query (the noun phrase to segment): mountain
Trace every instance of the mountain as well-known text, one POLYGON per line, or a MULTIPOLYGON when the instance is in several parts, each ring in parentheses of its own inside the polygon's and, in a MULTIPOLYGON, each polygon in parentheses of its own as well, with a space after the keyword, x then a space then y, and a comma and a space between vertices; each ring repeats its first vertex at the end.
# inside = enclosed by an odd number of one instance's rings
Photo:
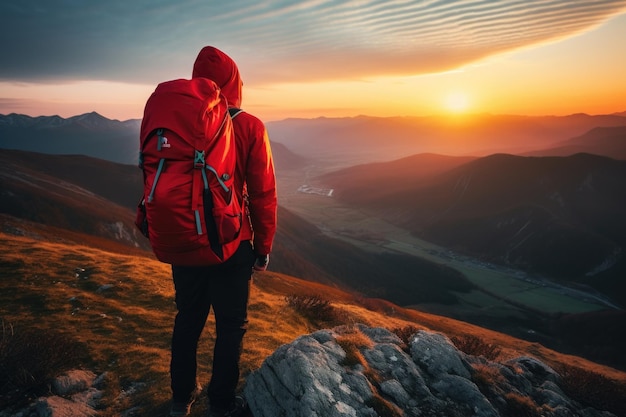
POLYGON ((58 116, 48 116, 32 117, 18 114, 0 115, 0 148, 23 150, 51 154, 80 154, 108 160, 124 164, 131 164, 136 165, 138 160, 138 136, 140 121, 136 120, 130 120, 122 122, 105 118, 97 113, 94 112, 64 119, 58 116))
MULTIPOLYGON (((452 155, 487 155, 493 153, 524 153, 563 145, 564 141, 583 135, 593 129, 626 126, 626 117, 622 114, 602 115, 538 116, 484 115, 445 117, 389 117, 385 118, 364 116, 344 118, 290 119, 266 123, 278 164, 288 164, 281 168, 289 168, 305 163, 321 163, 336 169, 362 163, 388 161, 422 153, 434 153, 452 155), (280 157, 289 151, 296 155, 280 157)), ((0 148, 23 150, 53 154, 80 154, 136 166, 138 158, 138 137, 141 120, 120 121, 107 119, 97 113, 93 112, 64 119, 58 116, 46 116, 32 117, 18 114, 0 115, 0 148)))
POLYGON ((149 249, 147 243, 134 224, 131 208, 136 207, 141 192, 140 183, 141 178, 139 168, 83 156, 49 155, 20 151, 4 150, 0 154, 0 213, 57 228, 66 229, 73 232, 108 240, 133 248, 149 249))
MULTIPOLYGON (((589 154, 579 154, 568 157, 525 157, 503 154, 495 154, 467 162, 440 174, 432 175, 428 181, 420 181, 421 171, 420 164, 415 162, 414 174, 407 173, 406 160, 401 160, 383 167, 372 165, 369 170, 361 166, 320 177, 322 183, 335 189, 336 197, 353 207, 357 206, 383 217, 427 240, 478 258, 593 287, 626 305, 626 282, 622 279, 626 266, 626 220, 623 215, 626 211, 626 162, 589 154), (371 180, 372 172, 382 172, 380 181, 371 180), (398 176, 386 176, 395 172, 398 176)), ((424 160, 429 156, 419 156, 415 161, 424 160)))
POLYGON ((441 174, 475 159, 477 157, 465 156, 450 156, 434 154, 417 154, 397 160, 386 162, 362 164, 355 166, 338 170, 320 176, 316 179, 327 185, 332 186, 336 193, 344 200, 358 203, 363 199, 367 200, 376 199, 384 199, 386 195, 403 192, 411 188, 426 184, 435 176, 441 174))
POLYGON ((271 149, 275 167, 277 171, 298 169, 311 163, 307 158, 296 154, 292 152, 284 145, 280 143, 271 142, 271 149))
MULTIPOLYGON (((64 119, 58 116, 46 116, 32 117, 18 114, 0 115, 0 149, 22 150, 55 155, 83 155, 125 164, 137 166, 138 160, 138 139, 141 120, 134 119, 121 122, 117 120, 111 120, 93 112, 64 119)), ((307 159, 292 152, 283 145, 274 143, 272 149, 276 164, 278 169, 289 169, 307 164, 307 159)))
POLYGON ((563 142, 555 147, 543 150, 539 150, 525 154, 529 156, 566 156, 578 153, 588 153, 605 156, 617 159, 626 160, 626 126, 617 126, 615 127, 600 127, 594 128, 582 135, 563 142))
POLYGON ((27 170, 35 173, 52 177, 59 183, 63 182, 72 184, 85 189, 89 192, 100 196, 120 206, 135 209, 139 200, 143 187, 141 171, 137 166, 122 164, 83 155, 53 155, 34 152, 11 150, 3 150, 0 156, 6 171, 16 173, 27 170))

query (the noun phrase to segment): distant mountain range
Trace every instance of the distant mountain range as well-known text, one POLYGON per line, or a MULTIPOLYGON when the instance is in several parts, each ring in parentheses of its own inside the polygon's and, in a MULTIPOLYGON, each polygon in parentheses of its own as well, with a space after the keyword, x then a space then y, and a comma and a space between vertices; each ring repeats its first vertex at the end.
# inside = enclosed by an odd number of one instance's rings
POLYGON ((138 134, 141 120, 130 120, 122 122, 108 119, 97 113, 94 112, 64 119, 58 116, 48 116, 32 117, 18 114, 0 115, 0 148, 24 150, 49 154, 62 154, 69 155, 76 154, 85 155, 120 163, 137 165, 138 159, 138 134))
MULTIPOLYGON (((300 166, 307 161, 321 161, 328 166, 340 168, 360 163, 389 161, 420 153, 483 156, 493 153, 507 153, 518 154, 541 151, 540 155, 560 155, 582 152, 594 153, 619 158, 626 154, 623 130, 626 126, 626 112, 608 115, 532 116, 496 115, 480 115, 457 117, 374 117, 364 116, 344 118, 290 119, 266 123, 278 163, 300 166), (613 134, 613 140, 604 136, 613 134), (279 156, 288 152, 292 155, 279 156)), ((125 164, 137 165, 138 156, 138 135, 141 121, 136 119, 124 121, 111 120, 93 112, 65 119, 58 116, 46 116, 32 117, 18 114, 0 115, 0 148, 25 150, 51 154, 82 154, 125 164)))
MULTIPOLYGON (((268 130, 273 141, 285 144, 292 152, 325 162, 337 169, 362 163, 390 161, 416 154, 431 153, 460 156, 464 155, 483 156, 495 153, 519 154, 561 146, 568 140, 584 135, 596 128, 626 127, 626 116, 620 114, 591 116, 583 113, 569 116, 541 116, 485 115, 450 117, 393 117, 381 118, 365 116, 346 118, 291 119, 268 123, 268 130)), ((625 154, 626 138, 622 135, 621 140, 615 140, 615 146, 619 147, 618 155, 625 154)), ((583 140, 594 140, 596 132, 583 140)))
MULTIPOLYGON (((117 120, 111 120, 93 112, 65 119, 58 116, 44 116, 34 117, 18 114, 0 115, 0 148, 31 151, 48 154, 65 155, 84 155, 107 160, 123 164, 137 165, 138 161, 139 131, 142 120, 134 119, 121 122, 117 120)), ((305 157, 294 155, 282 144, 274 144, 272 148, 278 167, 288 169, 303 165, 306 161, 305 157)))

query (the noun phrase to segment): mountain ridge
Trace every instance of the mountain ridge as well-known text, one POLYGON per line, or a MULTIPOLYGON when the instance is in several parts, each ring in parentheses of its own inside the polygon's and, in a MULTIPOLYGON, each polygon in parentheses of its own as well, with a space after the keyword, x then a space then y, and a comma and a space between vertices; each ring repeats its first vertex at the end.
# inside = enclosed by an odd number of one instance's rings
MULTIPOLYGON (((575 114, 564 116, 493 115, 489 114, 460 116, 384 117, 365 116, 334 118, 323 117, 312 119, 292 118, 266 123, 271 141, 286 146, 289 151, 309 159, 325 159, 342 167, 363 162, 379 162, 427 152, 443 154, 484 156, 491 153, 515 153, 532 152, 539 148, 545 149, 599 127, 626 126, 626 117, 622 112, 605 115, 575 114)), ((15 113, 0 116, 0 148, 17 149, 56 154, 82 154, 127 164, 138 164, 138 138, 141 119, 111 120, 95 112, 64 118, 57 116, 31 116, 15 113)))
POLYGON ((565 141, 552 148, 530 152, 524 155, 531 156, 565 156, 580 153, 591 153, 616 159, 626 159, 626 126, 617 126, 613 127, 596 127, 581 135, 565 141))
POLYGON ((89 127, 100 128, 109 126, 132 125, 137 125, 141 123, 141 119, 129 119, 122 121, 115 119, 109 119, 98 113, 94 111, 65 118, 58 115, 46 116, 33 116, 17 113, 10 113, 6 115, 0 114, 0 125, 8 126, 27 127, 34 126, 40 128, 49 128, 76 123, 89 127))
POLYGON ((626 126, 626 117, 618 115, 597 115, 575 114, 567 116, 468 115, 454 117, 435 116, 421 117, 377 117, 363 116, 346 118, 291 119, 279 122, 269 122, 267 126, 273 141, 283 143, 296 153, 334 162, 342 167, 361 163, 394 160, 414 154, 433 153, 457 156, 484 156, 494 153, 507 153, 518 154, 548 147, 583 134, 596 127, 626 126))

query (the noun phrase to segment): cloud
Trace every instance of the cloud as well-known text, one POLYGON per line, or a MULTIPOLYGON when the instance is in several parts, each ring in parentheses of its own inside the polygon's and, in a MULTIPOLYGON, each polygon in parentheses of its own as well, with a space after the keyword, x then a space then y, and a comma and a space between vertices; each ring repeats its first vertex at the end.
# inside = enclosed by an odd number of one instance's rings
POLYGON ((20 99, 4 98, 0 97, 0 114, 8 114, 12 112, 25 112, 30 109, 31 105, 32 105, 32 101, 27 99, 20 99))
POLYGON ((333 1, 327 0, 214 2, 206 0, 169 1, 163 0, 112 0, 96 2, 73 0, 9 0, 1 3, 0 49, 4 52, 0 68, 0 81, 47 82, 61 80, 103 80, 151 84, 164 79, 189 76, 198 49, 207 44, 218 46, 238 61, 247 82, 294 81, 355 78, 380 75, 417 74, 451 69, 494 54, 570 36, 592 28, 613 16, 626 11, 626 0, 591 1, 509 0, 495 2, 487 0, 449 0, 395 1, 373 0, 333 1))

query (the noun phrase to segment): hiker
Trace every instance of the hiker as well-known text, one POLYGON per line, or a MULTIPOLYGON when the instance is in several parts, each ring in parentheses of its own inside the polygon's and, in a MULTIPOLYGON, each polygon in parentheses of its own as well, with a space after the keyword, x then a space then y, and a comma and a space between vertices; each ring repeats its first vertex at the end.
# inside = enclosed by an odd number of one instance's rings
POLYGON ((251 114, 239 110, 242 98, 242 83, 237 65, 229 56, 214 47, 206 46, 200 51, 194 64, 192 78, 208 78, 217 84, 228 103, 235 134, 237 158, 234 184, 235 192, 244 206, 243 222, 239 237, 240 244, 235 254, 223 263, 210 266, 172 266, 177 312, 173 329, 171 359, 171 386, 173 397, 170 416, 183 416, 189 414, 191 405, 198 395, 199 387, 196 376, 196 357, 198 341, 211 308, 214 312, 216 341, 214 347, 212 373, 207 390, 210 417, 237 416, 243 413, 247 406, 243 397, 235 395, 239 378, 239 364, 242 346, 242 340, 247 328, 247 310, 251 278, 254 270, 262 271, 267 268, 276 226, 276 212, 277 206, 276 183, 269 139, 263 122, 251 114))

